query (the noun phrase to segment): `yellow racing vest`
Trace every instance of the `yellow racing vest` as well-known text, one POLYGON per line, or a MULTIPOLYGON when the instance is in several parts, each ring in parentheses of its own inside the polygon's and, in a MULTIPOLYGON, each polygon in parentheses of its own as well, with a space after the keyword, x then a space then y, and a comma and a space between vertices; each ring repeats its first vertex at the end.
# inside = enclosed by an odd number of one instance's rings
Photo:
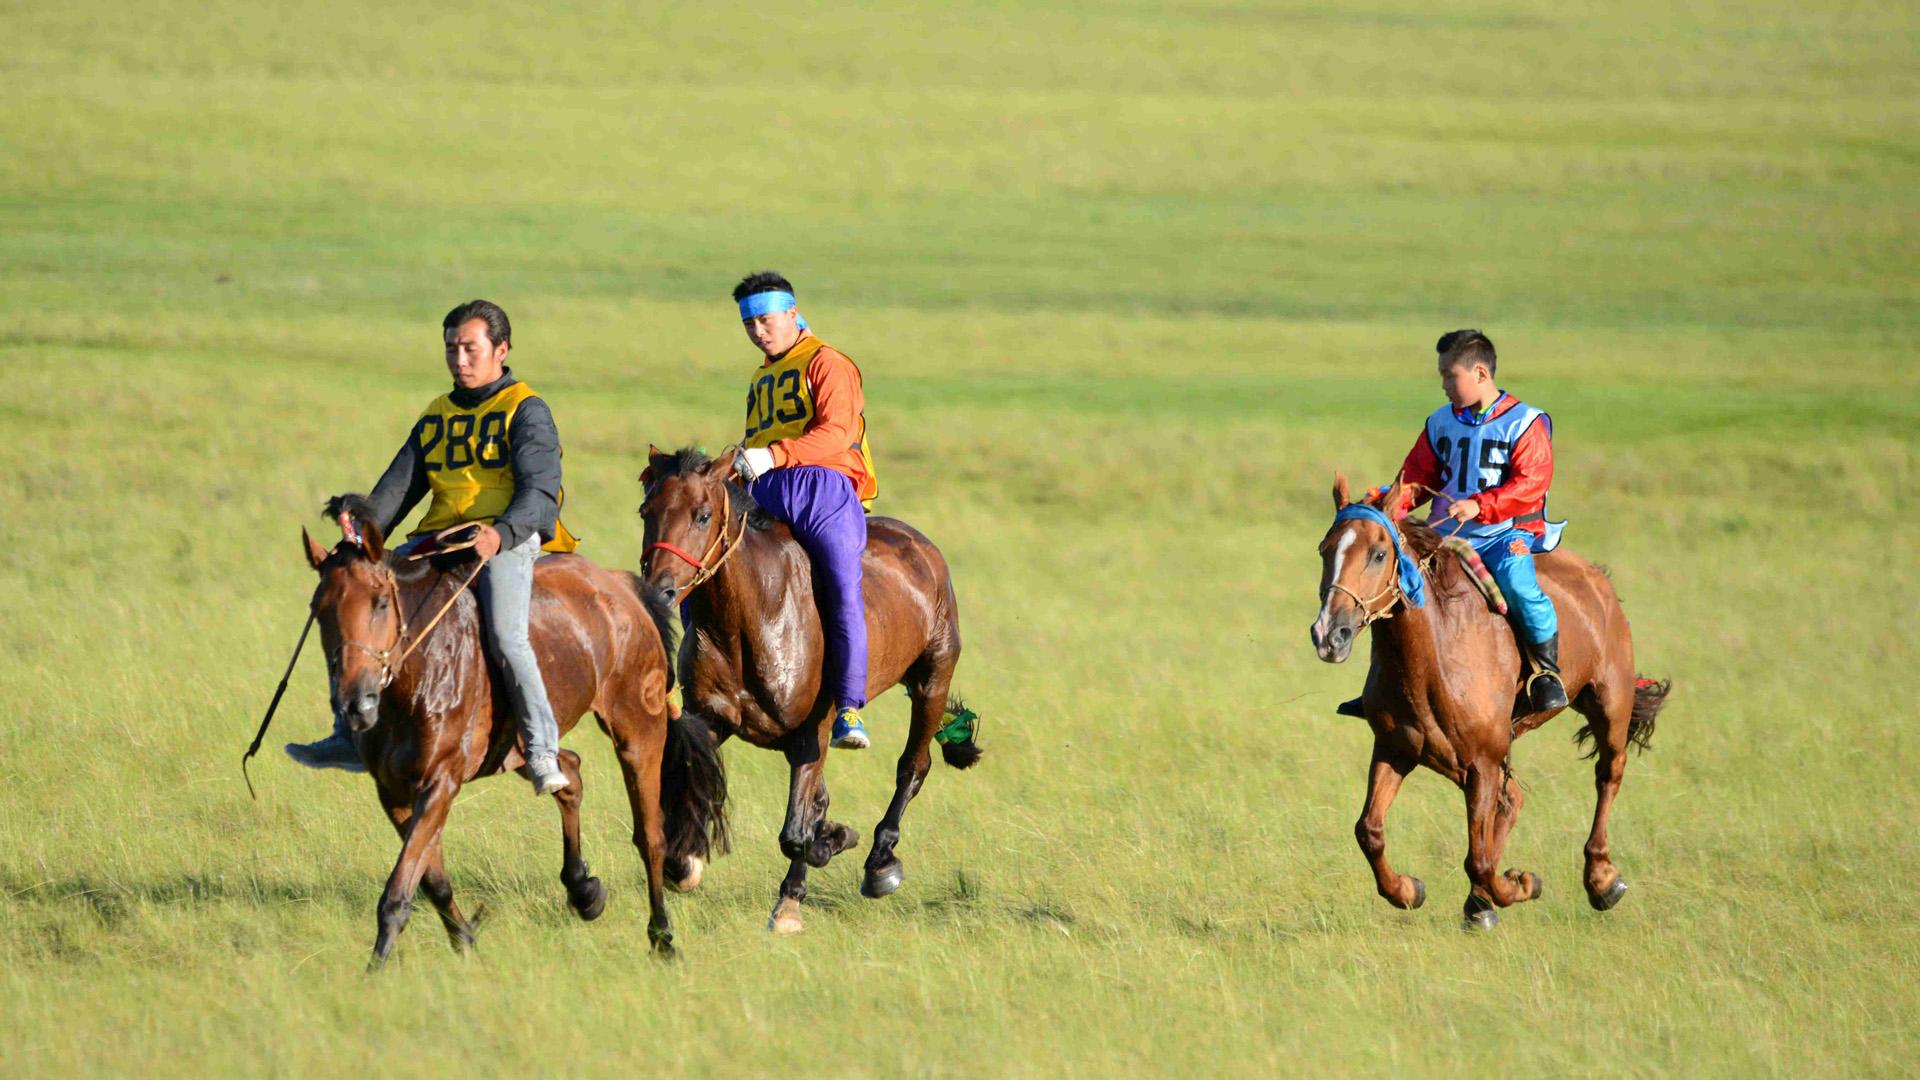
MULTIPOLYGON (((431 494, 429 509, 411 536, 435 533, 456 525, 475 522, 490 523, 506 510, 516 490, 508 431, 518 407, 537 393, 524 382, 517 382, 471 408, 461 408, 446 394, 429 403, 414 427, 414 440, 425 467, 431 494)), ((579 542, 556 517, 553 539, 542 545, 547 552, 572 552, 579 542)), ((564 491, 558 501, 564 505, 564 491)))
MULTIPOLYGON (((825 344, 819 337, 807 334, 781 359, 764 365, 756 371, 749 394, 743 446, 764 449, 777 441, 800 438, 816 418, 815 404, 807 367, 825 344)), ((859 417, 859 438, 847 448, 857 452, 865 475, 856 492, 864 507, 870 510, 877 491, 877 475, 867 438, 865 417, 859 417)))

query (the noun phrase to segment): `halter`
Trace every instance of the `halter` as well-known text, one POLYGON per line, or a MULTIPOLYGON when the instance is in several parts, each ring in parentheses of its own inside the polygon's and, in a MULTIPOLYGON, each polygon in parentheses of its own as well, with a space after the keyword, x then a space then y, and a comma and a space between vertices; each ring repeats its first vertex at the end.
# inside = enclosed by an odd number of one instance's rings
POLYGON ((399 620, 400 628, 393 643, 386 648, 376 650, 358 641, 341 641, 342 645, 357 648, 379 662, 383 668, 380 686, 383 691, 393 682, 406 660, 448 612, 485 566, 485 560, 476 560, 473 568, 444 604, 405 648, 401 649, 397 658, 392 655, 409 637, 409 630, 398 587, 397 579, 390 568, 382 567, 383 578, 392 608, 399 620))
POLYGON ((723 515, 722 526, 702 556, 697 558, 679 546, 665 541, 657 541, 647 546, 642 555, 643 561, 657 549, 665 551, 696 567, 696 575, 682 591, 683 597, 714 577, 721 567, 739 546, 747 531, 747 511, 740 515, 739 529, 729 537, 728 530, 732 514, 723 515))
POLYGON ((1353 503, 1341 508, 1336 514, 1335 523, 1352 520, 1368 520, 1385 527, 1393 547, 1395 562, 1383 589, 1369 598, 1363 598, 1337 581, 1329 582, 1327 590, 1322 595, 1323 605, 1327 595, 1336 590, 1350 597, 1361 609, 1363 629, 1375 622, 1392 617, 1396 604, 1403 601, 1415 607, 1424 606, 1424 565, 1415 561, 1405 552, 1399 532, 1385 513, 1364 503, 1353 503), (1410 593, 1402 581, 1410 575, 1421 585, 1410 593), (1385 605, 1375 610, 1374 604, 1383 599, 1388 600, 1385 605))

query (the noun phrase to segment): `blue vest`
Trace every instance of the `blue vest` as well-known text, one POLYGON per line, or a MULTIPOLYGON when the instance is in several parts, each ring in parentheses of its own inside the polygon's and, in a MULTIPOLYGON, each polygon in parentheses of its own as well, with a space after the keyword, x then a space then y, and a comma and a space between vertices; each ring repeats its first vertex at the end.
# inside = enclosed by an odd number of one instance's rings
MULTIPOLYGON (((1451 504, 1505 483, 1511 477, 1511 452, 1531 425, 1539 421, 1550 441, 1552 428, 1550 415, 1521 401, 1511 408, 1485 421, 1471 424, 1460 419, 1451 405, 1441 405, 1426 421, 1426 437, 1439 465, 1441 494, 1435 496, 1429 518, 1444 535, 1456 535, 1469 541, 1493 538, 1516 526, 1513 519, 1488 524, 1472 520, 1460 525, 1444 519, 1451 504)), ((1557 545, 1564 522, 1548 522, 1546 536, 1534 540, 1533 547, 1536 552, 1550 551, 1557 545)), ((1544 501, 1540 511, 1544 520, 1544 501)))

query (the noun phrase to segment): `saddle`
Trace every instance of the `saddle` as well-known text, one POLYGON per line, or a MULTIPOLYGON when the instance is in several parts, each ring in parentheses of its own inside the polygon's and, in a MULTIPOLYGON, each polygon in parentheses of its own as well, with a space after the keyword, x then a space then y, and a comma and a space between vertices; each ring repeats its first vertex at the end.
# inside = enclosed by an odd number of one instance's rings
POLYGON ((1442 549, 1459 560, 1471 580, 1486 601, 1491 611, 1504 617, 1509 613, 1509 606, 1500 587, 1476 550, 1464 538, 1450 537, 1442 541, 1442 549))

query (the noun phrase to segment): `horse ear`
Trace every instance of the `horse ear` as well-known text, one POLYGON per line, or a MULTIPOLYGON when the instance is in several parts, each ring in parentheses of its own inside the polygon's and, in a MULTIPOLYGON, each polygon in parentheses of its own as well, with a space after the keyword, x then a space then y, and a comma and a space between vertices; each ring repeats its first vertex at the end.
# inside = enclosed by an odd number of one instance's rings
POLYGON ((1384 492, 1378 505, 1390 520, 1398 522, 1410 512, 1409 500, 1412 492, 1397 475, 1395 481, 1384 492))
POLYGON ((734 473, 736 460, 739 454, 739 447, 731 447, 709 464, 707 471, 709 475, 716 475, 724 481, 730 481, 734 473))
POLYGON ((380 562, 384 555, 384 538, 378 526, 366 521, 361 521, 362 550, 368 559, 376 563, 380 562))
POLYGON ((306 558, 312 568, 317 571, 328 556, 328 552, 317 543, 303 526, 301 531, 306 558))
POLYGON ((1345 507, 1350 503, 1350 491, 1348 479, 1343 473, 1337 472, 1332 492, 1332 496, 1336 511, 1345 507))
POLYGON ((668 455, 654 444, 650 442, 648 447, 647 456, 648 463, 638 477, 639 482, 644 486, 651 483, 655 475, 655 464, 668 455))

